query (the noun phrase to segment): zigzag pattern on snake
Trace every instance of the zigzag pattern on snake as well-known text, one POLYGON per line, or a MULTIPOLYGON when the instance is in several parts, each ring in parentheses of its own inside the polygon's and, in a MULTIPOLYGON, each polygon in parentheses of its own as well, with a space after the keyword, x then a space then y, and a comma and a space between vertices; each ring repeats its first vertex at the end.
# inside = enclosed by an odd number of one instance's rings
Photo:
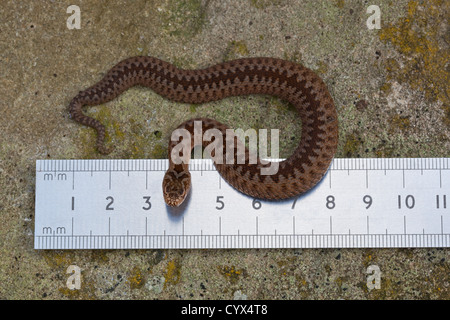
MULTIPOLYGON (((311 70, 299 64, 275 58, 245 58, 222 63, 200 70, 186 70, 180 69, 171 64, 153 57, 140 56, 125 59, 109 70, 102 80, 91 87, 78 93, 72 100, 69 107, 72 119, 97 130, 97 147, 100 153, 107 154, 112 151, 104 146, 105 128, 99 121, 83 114, 82 107, 105 103, 113 99, 129 88, 136 85, 148 87, 167 99, 178 102, 196 104, 218 100, 231 96, 255 94, 274 95, 292 104, 298 112, 302 125, 301 138, 298 146, 291 156, 279 163, 278 171, 271 175, 261 175, 261 168, 269 165, 259 161, 255 164, 248 164, 248 149, 245 156, 247 160, 245 164, 225 164, 215 164, 218 171, 224 179, 236 189, 252 197, 271 200, 281 200, 299 195, 314 187, 324 176, 336 152, 338 140, 338 119, 334 102, 323 81, 311 70)), ((177 142, 170 141, 169 146, 169 168, 163 180, 163 192, 166 203, 171 206, 178 206, 183 202, 191 187, 190 176, 187 163, 176 165, 171 158, 171 151, 177 142)), ((186 121, 178 127, 187 129, 193 138, 194 120, 202 121, 203 132, 211 128, 216 128, 224 132, 228 127, 214 120, 201 118, 186 121)))

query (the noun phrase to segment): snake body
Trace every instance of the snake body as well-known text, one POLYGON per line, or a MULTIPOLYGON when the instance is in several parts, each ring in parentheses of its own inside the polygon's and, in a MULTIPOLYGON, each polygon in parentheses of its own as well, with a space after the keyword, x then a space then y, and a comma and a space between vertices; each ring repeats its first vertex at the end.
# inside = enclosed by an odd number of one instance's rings
MULTIPOLYGON (((222 63, 200 70, 186 70, 180 69, 169 63, 153 57, 141 56, 124 59, 107 72, 103 79, 91 87, 78 93, 70 103, 70 114, 72 119, 97 130, 97 147, 100 153, 107 154, 112 151, 104 146, 105 128, 99 121, 83 114, 82 107, 105 103, 113 99, 129 88, 136 85, 148 87, 167 99, 178 102, 198 104, 222 99, 226 97, 253 94, 263 94, 276 96, 295 106, 302 124, 301 138, 298 146, 291 156, 279 163, 277 173, 268 175, 261 174, 261 169, 270 165, 259 160, 255 163, 249 163, 249 152, 245 150, 245 163, 227 162, 215 163, 216 168, 223 178, 236 189, 252 197, 271 200, 280 200, 296 196, 309 190, 321 180, 328 168, 336 151, 338 140, 338 119, 334 102, 323 81, 311 70, 299 64, 275 58, 245 58, 222 63)), ((178 206, 183 202, 191 187, 188 165, 190 155, 185 155, 186 162, 179 164, 174 163, 170 152, 180 141, 169 141, 169 168, 166 173, 163 182, 164 199, 169 206, 178 206)), ((200 118, 186 121, 178 127, 187 130, 193 138, 195 121, 200 121, 203 132, 214 127, 224 133, 228 126, 211 119, 200 118)), ((224 135, 224 143, 236 138, 224 135)), ((202 140, 204 146, 209 144, 202 140)), ((220 159, 221 155, 213 155, 220 159)))

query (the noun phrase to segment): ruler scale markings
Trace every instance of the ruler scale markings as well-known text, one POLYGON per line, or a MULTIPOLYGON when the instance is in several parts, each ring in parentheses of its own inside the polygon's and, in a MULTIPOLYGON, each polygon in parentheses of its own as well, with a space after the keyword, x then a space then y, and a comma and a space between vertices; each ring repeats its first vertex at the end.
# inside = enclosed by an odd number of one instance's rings
POLYGON ((367 190, 369 186, 368 185, 368 170, 366 167, 365 173, 366 179, 365 183, 367 184, 365 185, 366 187, 367 190))
POLYGON ((404 233, 406 236, 406 216, 403 216, 403 227, 404 233))
POLYGON ((292 224, 293 228, 293 235, 295 235, 295 216, 291 217, 293 218, 292 224))
POLYGON ((369 229, 369 216, 367 216, 366 224, 367 226, 367 234, 370 234, 369 229))
POLYGON ((331 189, 332 188, 331 181, 332 181, 331 177, 332 175, 330 169, 327 174, 329 178, 329 188, 331 189))
POLYGON ((330 216, 329 219, 329 231, 331 235, 332 233, 332 216, 330 216))
POLYGON ((274 206, 269 202, 261 201, 262 206, 253 220, 255 234, 249 233, 248 225, 251 220, 252 205, 248 206, 248 200, 221 181, 211 161, 195 159, 192 164, 201 180, 193 178, 194 186, 191 202, 199 201, 196 195, 203 199, 190 210, 180 213, 182 228, 175 228, 177 218, 170 223, 160 192, 160 183, 168 160, 37 160, 36 165, 36 203, 35 248, 55 249, 60 248, 167 248, 200 248, 317 247, 402 247, 449 246, 449 220, 444 218, 448 211, 445 192, 439 191, 446 187, 449 165, 448 158, 428 158, 423 159, 335 159, 328 174, 333 176, 333 184, 325 184, 330 191, 324 193, 321 184, 306 196, 274 206), (108 172, 108 180, 106 190, 114 188, 114 225, 109 216, 106 227, 101 223, 105 207, 85 208, 86 203, 95 203, 102 186, 102 175, 94 175, 95 172, 108 172), (199 236, 186 234, 188 221, 203 221, 215 208, 216 192, 219 184, 225 207, 221 213, 219 235, 212 230, 209 222, 200 226, 199 236), (134 215, 143 215, 139 212, 117 211, 121 207, 128 208, 131 204, 132 195, 140 192, 151 195, 151 208, 145 222, 145 226, 140 229, 134 215), (359 188, 347 189, 358 185, 366 188, 372 202, 369 208, 358 195, 359 188), (401 208, 389 208, 388 194, 401 196, 401 208), (332 193, 335 203, 332 213, 323 208, 325 199, 332 193), (340 170, 355 171, 364 171, 363 175, 351 174, 346 177, 338 174, 340 170), (396 226, 396 212, 403 213, 401 232, 396 226), (328 213, 329 229, 323 231, 323 215, 328 213), (88 182, 83 174, 76 176, 75 172, 90 172, 92 176, 88 182), (124 181, 121 172, 137 172, 124 181), (67 181, 64 172, 72 172, 72 181, 67 181), (136 184, 142 172, 145 185, 136 184), (400 171, 400 189, 394 185, 400 171), (377 170, 386 173, 386 169, 395 173, 376 175, 377 170), (441 213, 434 219, 428 218, 432 212, 441 213), (139 232, 119 231, 123 230, 142 230, 145 236, 139 232), (344 193, 349 193, 352 200, 345 200, 344 193), (228 233, 232 230, 239 230, 237 236, 228 233), (76 229, 73 213, 76 209, 77 221, 76 229), (304 234, 308 225, 311 235, 304 234), (273 235, 267 234, 270 229, 275 231, 273 235), (213 200, 209 202, 205 200, 209 195, 213 200), (75 204, 75 197, 83 201, 75 204), (157 229, 164 230, 164 234, 158 233, 157 229), (170 242, 168 247, 165 242, 168 237, 170 242), (364 180, 357 184, 358 178, 364 180), (194 216, 198 212, 204 215, 194 216), (209 183, 212 178, 216 183, 209 183))
POLYGON ((402 169, 402 184, 404 190, 405 187, 405 169, 402 169))

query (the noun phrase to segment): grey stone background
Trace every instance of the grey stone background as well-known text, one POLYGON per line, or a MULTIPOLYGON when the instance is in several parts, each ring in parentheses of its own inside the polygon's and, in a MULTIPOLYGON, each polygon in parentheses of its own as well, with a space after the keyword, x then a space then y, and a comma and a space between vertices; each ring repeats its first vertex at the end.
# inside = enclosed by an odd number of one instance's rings
MULTIPOLYGON (((449 299, 449 249, 216 250, 161 250, 37 251, 33 249, 35 159, 103 158, 95 151, 95 131, 69 120, 67 106, 76 93, 94 84, 113 65, 124 58, 136 55, 152 55, 184 68, 198 68, 239 57, 263 56, 278 57, 301 63, 316 71, 326 82, 337 105, 340 123, 340 139, 337 157, 449 157, 450 138, 448 1, 337 0, 323 1, 252 0, 232 1, 228 0, 74 1, 21 1, 3 0, 0 9, 0 299, 351 299, 449 299), (74 4, 81 8, 81 30, 70 30, 66 27, 67 7, 74 4), (81 288, 71 291, 66 285, 66 270, 71 264, 81 267, 81 288), (368 5, 378 5, 381 10, 381 29, 369 30, 366 25, 368 5), (382 273, 380 289, 368 290, 366 269, 371 265, 378 265, 382 273)), ((106 123, 108 144, 115 144, 116 150, 104 158, 167 158, 166 146, 171 131, 184 120, 197 116, 209 116, 237 128, 280 128, 281 156, 287 157, 299 141, 300 125, 294 111, 278 99, 257 96, 234 98, 203 105, 187 105, 171 103, 147 89, 134 87, 110 103, 88 109, 86 113, 106 123)))

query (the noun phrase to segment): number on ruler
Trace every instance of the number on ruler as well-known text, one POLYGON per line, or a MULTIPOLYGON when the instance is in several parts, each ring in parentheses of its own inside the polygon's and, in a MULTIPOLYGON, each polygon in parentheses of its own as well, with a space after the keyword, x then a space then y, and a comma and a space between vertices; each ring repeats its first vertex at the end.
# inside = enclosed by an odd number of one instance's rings
POLYGON ((221 210, 223 209, 225 205, 223 201, 221 199, 225 198, 223 197, 225 196, 217 196, 216 201, 216 203, 220 204, 217 206, 216 207, 217 210, 221 210))
POLYGON ((292 207, 291 205, 291 209, 294 209, 297 201, 298 199, 298 197, 296 197, 293 202, 292 207))
MULTIPOLYGON (((440 199, 440 195, 436 195, 436 208, 439 209, 440 209, 441 204, 440 199)), ((446 209, 447 207, 446 199, 446 195, 443 195, 442 204, 442 209, 446 209)))
POLYGON ((106 200, 109 200, 109 202, 106 206, 106 210, 114 210, 114 207, 113 209, 112 205, 114 202, 114 198, 112 196, 108 196, 107 198, 106 196, 106 200))
POLYGON ((146 206, 142 207, 143 210, 150 210, 151 206, 151 204, 150 200, 151 196, 143 196, 143 198, 145 201, 146 206))
POLYGON ((260 209, 262 205, 260 201, 257 199, 253 199, 252 205, 253 209, 258 210, 260 209))
MULTIPOLYGON (((151 200, 151 196, 143 196, 144 202, 145 204, 146 205, 141 208, 144 210, 150 210, 152 205, 151 206, 150 198, 151 200)), ((108 210, 114 210, 114 207, 112 206, 114 202, 114 198, 111 196, 109 196, 105 199, 109 201, 107 204, 105 209, 108 210)))
MULTIPOLYGON (((407 195, 404 200, 404 201, 406 208, 410 209, 414 208, 415 204, 415 199, 413 195, 407 195)), ((401 209, 402 207, 402 199, 401 195, 398 195, 398 209, 401 209)))
POLYGON ((326 202, 326 207, 329 209, 334 209, 336 205, 335 202, 335 197, 333 195, 329 195, 328 197, 327 195, 326 202))
POLYGON ((372 204, 373 201, 371 196, 369 195, 365 195, 363 198, 363 202, 367 205, 366 208, 367 209, 369 209, 372 204))

